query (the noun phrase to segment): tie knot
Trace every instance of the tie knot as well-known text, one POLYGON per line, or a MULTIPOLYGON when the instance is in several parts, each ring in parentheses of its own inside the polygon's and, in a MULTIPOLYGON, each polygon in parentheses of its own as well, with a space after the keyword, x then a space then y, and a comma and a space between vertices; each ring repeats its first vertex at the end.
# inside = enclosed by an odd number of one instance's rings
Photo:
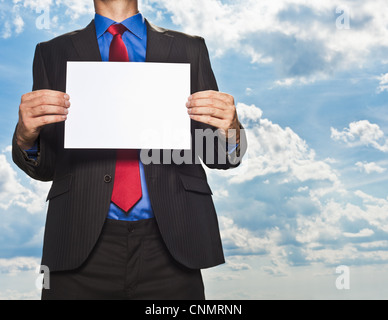
POLYGON ((120 24, 114 24, 110 26, 107 31, 113 35, 114 36, 118 35, 118 34, 122 35, 127 29, 124 25, 120 24))

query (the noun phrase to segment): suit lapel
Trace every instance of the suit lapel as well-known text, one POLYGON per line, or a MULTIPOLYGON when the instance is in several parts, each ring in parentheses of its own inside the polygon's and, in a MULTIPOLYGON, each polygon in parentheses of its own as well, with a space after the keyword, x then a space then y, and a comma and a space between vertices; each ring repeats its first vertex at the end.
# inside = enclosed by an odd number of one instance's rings
POLYGON ((81 61, 102 61, 99 49, 97 40, 95 26, 93 19, 90 24, 85 28, 79 32, 73 35, 72 40, 76 51, 81 61))
MULTIPOLYGON (((151 24, 146 20, 147 28, 147 43, 146 58, 146 62, 165 62, 169 61, 170 54, 172 45, 174 38, 173 36, 167 34, 165 30, 151 24)), ((160 193, 156 184, 157 177, 160 176, 160 170, 162 169, 160 165, 144 165, 144 169, 147 185, 149 191, 151 203, 153 202, 154 197, 160 193)), ((156 149, 155 152, 159 152, 156 149)), ((162 153, 160 151, 160 156, 162 153)))
POLYGON ((146 62, 164 62, 168 61, 169 56, 174 37, 165 33, 165 30, 151 24, 146 20, 147 28, 147 45, 146 58, 146 62))

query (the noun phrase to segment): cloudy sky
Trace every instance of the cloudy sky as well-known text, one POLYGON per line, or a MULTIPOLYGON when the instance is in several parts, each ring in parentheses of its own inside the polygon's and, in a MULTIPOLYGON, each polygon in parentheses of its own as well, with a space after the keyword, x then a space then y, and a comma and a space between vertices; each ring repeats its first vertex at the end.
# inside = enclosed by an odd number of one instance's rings
MULTIPOLYGON (((225 265, 204 272, 208 299, 388 299, 388 129, 388 26, 386 22, 388 6, 385 0, 276 0, 268 1, 246 0, 140 0, 141 12, 154 24, 205 37, 209 49, 213 68, 221 91, 234 95, 240 120, 247 129, 249 148, 244 164, 238 169, 227 172, 208 171, 216 205, 227 261, 225 265), (341 290, 338 284, 345 277, 351 286, 341 290), (339 266, 345 266, 346 273, 335 272, 339 266)), ((21 95, 32 89, 31 67, 35 45, 63 33, 86 26, 94 14, 92 0, 0 0, 0 105, 0 299, 36 299, 40 296, 35 284, 37 275, 35 271, 40 259, 46 208, 45 197, 50 184, 30 180, 12 163, 10 143, 15 124, 21 95)))

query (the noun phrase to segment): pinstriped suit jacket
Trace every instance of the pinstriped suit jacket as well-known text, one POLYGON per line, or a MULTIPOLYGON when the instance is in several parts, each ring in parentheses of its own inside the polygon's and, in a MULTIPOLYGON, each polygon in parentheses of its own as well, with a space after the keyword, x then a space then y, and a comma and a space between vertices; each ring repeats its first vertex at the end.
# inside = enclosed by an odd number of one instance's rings
MULTIPOLYGON (((115 150, 67 150, 63 149, 64 123, 47 125, 42 129, 39 139, 39 156, 37 162, 31 162, 17 145, 15 135, 13 139, 13 161, 24 171, 34 179, 53 182, 47 198, 49 202, 45 231, 42 260, 42 265, 48 266, 51 271, 71 270, 80 266, 86 259, 97 241, 108 212, 113 185, 115 166, 115 150)), ((165 242, 173 257, 180 263, 190 268, 206 268, 223 263, 224 259, 215 210, 204 170, 200 164, 145 164, 145 174, 151 202, 160 231, 165 242)), ((50 89, 66 92, 66 61, 101 61, 95 30, 94 20, 84 29, 66 34, 44 43, 37 44, 33 67, 33 90, 50 89)), ((203 39, 153 26, 147 21, 148 36, 146 62, 191 63, 191 91, 217 90, 217 84, 211 68, 207 49, 203 39)), ((231 163, 225 152, 225 158, 221 165, 209 164, 211 168, 226 169, 239 165, 231 163)), ((199 128, 206 129, 205 125, 192 120, 192 131, 199 128)), ((218 155, 218 145, 216 142, 214 149, 216 160, 218 155)))

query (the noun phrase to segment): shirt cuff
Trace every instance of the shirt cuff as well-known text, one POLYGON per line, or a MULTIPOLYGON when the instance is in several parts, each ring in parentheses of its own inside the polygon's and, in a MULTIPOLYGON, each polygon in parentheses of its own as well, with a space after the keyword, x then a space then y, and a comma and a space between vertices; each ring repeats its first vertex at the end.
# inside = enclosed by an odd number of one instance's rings
POLYGON ((38 157, 38 144, 36 140, 32 148, 28 149, 29 150, 24 150, 26 153, 28 158, 32 160, 36 161, 38 157))
POLYGON ((227 149, 227 151, 229 155, 231 154, 238 148, 239 144, 233 144, 227 143, 226 147, 227 149))

